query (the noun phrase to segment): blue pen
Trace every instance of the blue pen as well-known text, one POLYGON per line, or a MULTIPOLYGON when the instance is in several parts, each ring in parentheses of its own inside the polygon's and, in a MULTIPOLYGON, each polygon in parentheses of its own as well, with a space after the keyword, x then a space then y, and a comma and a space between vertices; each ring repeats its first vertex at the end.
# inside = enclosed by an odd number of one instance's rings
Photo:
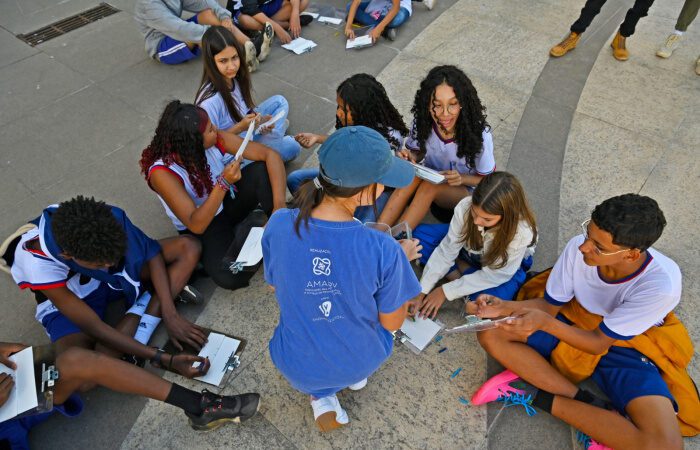
POLYGON ((456 163, 454 161, 450 161, 450 170, 452 171, 456 170, 456 163))
POLYGON ((454 371, 450 377, 450 379, 454 379, 462 370, 462 368, 461 367, 454 371))

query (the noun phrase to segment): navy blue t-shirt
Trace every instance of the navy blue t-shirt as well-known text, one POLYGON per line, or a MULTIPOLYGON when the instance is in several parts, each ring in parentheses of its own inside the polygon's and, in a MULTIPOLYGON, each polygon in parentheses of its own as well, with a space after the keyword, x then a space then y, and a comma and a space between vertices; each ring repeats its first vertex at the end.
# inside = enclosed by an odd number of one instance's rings
POLYGON ((331 222, 311 218, 307 227, 302 223, 300 230, 301 238, 294 232, 294 222, 299 210, 280 209, 272 216, 265 229, 262 243, 266 281, 275 288, 280 310, 280 319, 269 345, 272 361, 293 386, 304 393, 320 396, 330 395, 371 375, 390 355, 393 347, 392 336, 379 322, 379 313, 392 313, 421 292, 420 284, 400 246, 390 235, 365 227, 358 221, 331 222))

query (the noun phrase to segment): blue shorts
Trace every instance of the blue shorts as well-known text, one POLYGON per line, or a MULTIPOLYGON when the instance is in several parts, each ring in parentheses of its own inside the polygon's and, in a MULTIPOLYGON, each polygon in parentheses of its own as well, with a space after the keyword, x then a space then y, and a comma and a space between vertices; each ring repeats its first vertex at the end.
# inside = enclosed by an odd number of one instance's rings
MULTIPOLYGON (((282 7, 284 0, 272 0, 259 7, 260 12, 264 13, 268 17, 270 18, 276 14, 282 7)), ((232 11, 233 20, 236 25, 239 25, 239 16, 243 13, 240 9, 232 11)))
MULTIPOLYGON (((189 48, 186 43, 172 38, 168 36, 166 36, 159 42, 156 56, 160 62, 171 65, 178 64, 188 61, 196 57, 202 52, 199 46, 197 46, 192 49, 189 48)), ((196 15, 187 20, 187 22, 198 23, 197 19, 197 15, 196 15)))
MULTIPOLYGON (((625 347, 611 346, 607 354, 602 356, 591 377, 598 386, 608 397, 616 409, 624 415, 627 404, 636 398, 646 396, 662 396, 670 399, 677 413, 678 407, 668 387, 654 363, 637 350, 625 347)), ((543 356, 549 359, 552 352, 559 342, 557 338, 543 331, 537 331, 528 338, 527 344, 543 356)), ((557 319, 568 324, 572 323, 562 315, 558 315, 557 319)))
MULTIPOLYGON (((70 334, 79 333, 83 331, 59 311, 46 315, 41 321, 52 343, 56 342, 57 340, 70 334)), ((124 298, 123 292, 111 289, 106 283, 100 283, 99 287, 82 299, 102 320, 104 317, 107 305, 111 302, 124 298)))

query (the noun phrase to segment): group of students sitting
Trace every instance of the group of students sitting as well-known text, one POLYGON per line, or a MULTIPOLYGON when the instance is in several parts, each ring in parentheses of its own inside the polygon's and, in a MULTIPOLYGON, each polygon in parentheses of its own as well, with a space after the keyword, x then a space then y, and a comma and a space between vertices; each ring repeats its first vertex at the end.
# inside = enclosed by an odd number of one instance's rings
MULTIPOLYGON (((356 74, 343 81, 337 89, 336 130, 330 135, 306 133, 287 135, 289 103, 279 94, 256 105, 243 44, 226 25, 209 27, 201 38, 204 72, 192 104, 172 101, 165 107, 152 139, 141 155, 140 168, 147 185, 159 199, 179 235, 156 242, 133 225, 123 210, 82 195, 49 207, 5 242, 0 253, 18 286, 35 292, 38 318, 51 340, 60 374, 54 402, 67 415, 80 401, 74 393, 98 385, 167 402, 184 410, 192 427, 201 431, 253 417, 261 401, 257 393, 221 397, 206 390, 198 393, 162 379, 138 367, 146 361, 189 378, 207 373, 209 362, 197 356, 166 353, 147 344, 161 320, 175 348, 205 344, 205 330, 177 314, 176 302, 202 301, 188 282, 199 263, 218 286, 231 290, 246 286, 255 271, 231 269, 251 226, 265 226, 262 244, 265 278, 279 302, 280 320, 269 343, 270 359, 293 388, 309 396, 316 424, 324 432, 350 422, 336 395, 342 389, 361 389, 392 353, 393 334, 409 315, 435 317, 446 300, 463 299, 465 312, 484 318, 511 317, 494 329, 478 333, 479 344, 508 370, 487 381, 472 398, 474 404, 500 401, 552 413, 588 435, 587 448, 681 448, 682 436, 700 432, 700 403, 686 368, 694 350, 686 331, 672 312, 681 297, 681 273, 676 263, 651 247, 667 223, 655 200, 631 193, 604 200, 589 215, 582 210, 582 233, 571 239, 553 269, 526 282, 537 241, 537 225, 520 182, 510 173, 496 171, 491 131, 483 106, 469 78, 455 66, 436 66, 423 78, 414 100, 410 130, 381 85, 372 75, 356 74), (284 162, 318 143, 320 167, 286 174, 284 162), (107 304, 118 298, 125 298, 128 310, 114 328, 103 321, 107 304), (235 157, 252 122, 259 125, 281 111, 285 118, 258 130, 239 159, 235 157), (446 181, 437 185, 416 177, 415 162, 441 173, 446 181), (413 239, 395 240, 389 229, 402 221, 415 230, 413 239), (608 399, 579 388, 575 383, 591 375, 608 399), (441 224, 421 224, 430 210, 441 224), (423 268, 419 279, 410 261, 419 259, 423 268), (286 187, 295 194, 289 206, 286 201, 286 187)), ((26 431, 45 416, 33 416, 0 423, 0 436, 19 448, 26 444, 26 431)), ((0 362, 12 366, 7 357, 23 346, 0 343, 0 362)), ((0 375, 0 404, 13 379, 0 375)))
MULTIPOLYGON (((225 9, 215 0, 137 0, 135 7, 135 19, 145 39, 145 49, 149 56, 165 64, 180 64, 195 58, 201 54, 202 37, 209 26, 223 26, 231 33, 244 51, 239 52, 250 73, 258 69, 260 63, 266 59, 275 36, 284 45, 301 36, 302 28, 313 22, 313 15, 302 13, 309 7, 309 0, 228 0, 225 9), (193 14, 187 19, 182 18, 183 13, 193 14)), ((355 39, 354 25, 368 27, 368 34, 374 43, 382 36, 390 40, 396 40, 397 29, 409 19, 412 13, 412 0, 351 0, 346 7, 347 16, 344 32, 348 39, 355 39)), ((423 2, 428 9, 433 9, 436 0, 414 0, 423 2)))

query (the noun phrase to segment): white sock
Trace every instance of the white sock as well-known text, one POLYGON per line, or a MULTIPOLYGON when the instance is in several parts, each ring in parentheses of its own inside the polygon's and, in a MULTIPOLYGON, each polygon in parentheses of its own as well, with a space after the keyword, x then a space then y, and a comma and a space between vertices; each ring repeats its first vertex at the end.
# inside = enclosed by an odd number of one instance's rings
POLYGON ((149 315, 150 314, 143 314, 137 330, 133 338, 142 344, 147 345, 151 337, 161 320, 161 318, 149 315))
POLYGON ((127 310, 126 314, 133 314, 141 317, 144 315, 151 298, 151 294, 147 291, 138 298, 136 300, 132 306, 127 310))
POLYGON ((680 35, 678 36, 682 36, 684 35, 684 31, 674 30, 673 34, 680 35))

